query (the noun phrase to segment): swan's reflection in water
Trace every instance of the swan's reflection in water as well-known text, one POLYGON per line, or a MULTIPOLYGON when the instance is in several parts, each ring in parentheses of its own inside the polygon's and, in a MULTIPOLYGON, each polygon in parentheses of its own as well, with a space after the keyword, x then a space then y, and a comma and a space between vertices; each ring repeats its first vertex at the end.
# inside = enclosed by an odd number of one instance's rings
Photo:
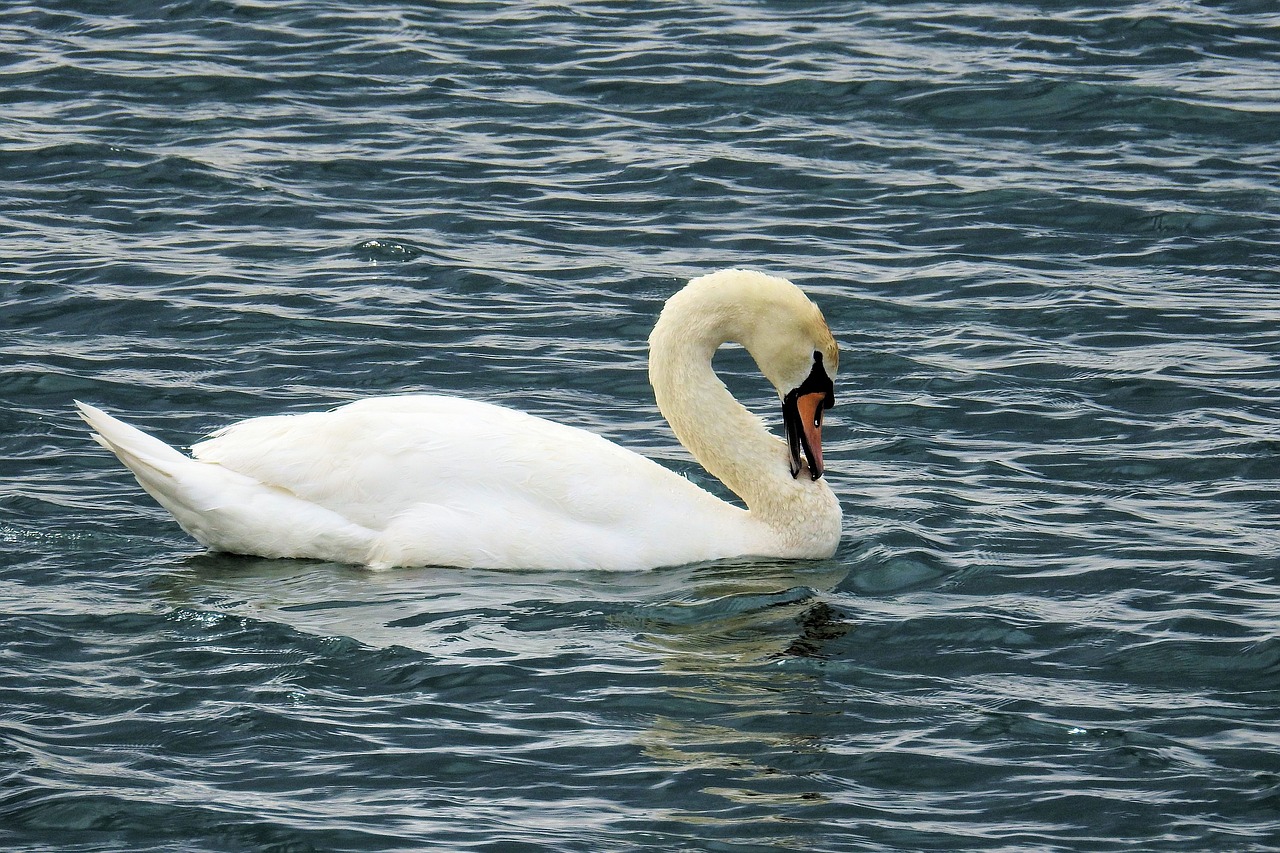
POLYGON ((343 641, 343 661, 316 661, 334 683, 297 700, 321 702, 333 691, 359 693, 378 673, 342 674, 354 669, 390 666, 384 652, 394 650, 398 672, 378 688, 436 691, 432 701, 464 705, 480 730, 490 725, 514 741, 503 755, 484 752, 483 740, 454 743, 459 752, 504 761, 537 762, 548 750, 575 755, 584 763, 570 774, 636 774, 647 779, 665 820, 700 821, 716 809, 714 802, 810 806, 827 802, 809 777, 829 760, 825 753, 833 722, 842 712, 822 674, 825 649, 852 629, 847 617, 824 598, 850 571, 843 563, 722 563, 638 573, 499 572, 426 568, 375 572, 333 564, 203 555, 181 562, 163 581, 164 593, 177 612, 223 614, 343 641), (630 766, 591 766, 605 754, 630 766))
MULTIPOLYGON (((841 714, 823 682, 821 663, 826 644, 846 634, 852 626, 822 596, 842 581, 849 569, 836 563, 802 567, 739 564, 708 567, 691 577, 688 592, 679 598, 636 606, 636 614, 644 620, 634 642, 659 653, 662 670, 670 676, 663 690, 671 710, 657 712, 637 740, 648 757, 666 766, 698 790, 685 791, 687 803, 705 796, 751 806, 809 806, 824 803, 826 797, 805 778, 823 762, 829 721, 841 714)), ((705 809, 673 809, 671 818, 705 820, 705 809)))

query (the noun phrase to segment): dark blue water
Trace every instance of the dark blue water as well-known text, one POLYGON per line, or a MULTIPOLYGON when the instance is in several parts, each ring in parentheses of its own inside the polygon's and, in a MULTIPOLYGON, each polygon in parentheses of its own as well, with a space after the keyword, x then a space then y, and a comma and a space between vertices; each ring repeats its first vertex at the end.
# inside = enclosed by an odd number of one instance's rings
MULTIPOLYGON (((1266 2, 867 4, 824 2, 365 3, 348 0, 37 1, 0 10, 0 848, 9 851, 1259 851, 1280 849, 1280 15, 1266 2), (836 558, 820 564, 714 564, 635 574, 410 570, 376 573, 330 564, 203 555, 72 416, 73 397, 95 402, 183 446, 230 420, 412 389, 463 394, 588 427, 700 478, 657 415, 646 381, 644 339, 662 301, 688 277, 732 265, 790 276, 820 302, 844 351, 825 455, 847 522, 836 558)), ((730 384, 772 421, 775 404, 740 352, 722 360, 730 384)))

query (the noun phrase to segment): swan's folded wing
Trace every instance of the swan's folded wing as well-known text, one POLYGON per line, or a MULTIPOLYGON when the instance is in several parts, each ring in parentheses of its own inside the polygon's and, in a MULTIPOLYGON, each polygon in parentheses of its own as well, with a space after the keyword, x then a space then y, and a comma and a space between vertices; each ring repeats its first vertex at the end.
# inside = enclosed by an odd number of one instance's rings
POLYGON ((433 563, 466 565, 622 568, 689 561, 689 552, 706 559, 744 552, 745 511, 729 505, 654 462, 592 433, 500 407, 453 398, 414 395, 363 401, 329 413, 268 417, 241 422, 193 448, 194 455, 278 487, 380 533, 371 562, 382 565, 433 563))

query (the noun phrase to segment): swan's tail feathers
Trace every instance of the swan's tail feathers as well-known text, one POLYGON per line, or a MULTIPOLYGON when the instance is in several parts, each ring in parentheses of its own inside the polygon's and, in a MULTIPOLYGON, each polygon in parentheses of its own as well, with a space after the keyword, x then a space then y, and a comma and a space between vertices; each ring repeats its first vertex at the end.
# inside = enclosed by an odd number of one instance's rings
POLYGON ((81 416, 94 431, 94 439, 113 453, 132 471, 142 488, 175 517, 180 526, 200 543, 215 550, 272 557, 313 557, 363 563, 375 534, 333 512, 303 500, 282 488, 263 483, 214 463, 192 459, 154 437, 123 422, 90 405, 76 401, 81 416))
POLYGON ((193 460, 156 438, 109 415, 95 407, 76 400, 76 405, 82 418, 94 431, 92 436, 96 442, 114 453, 135 475, 148 492, 175 478, 178 468, 185 464, 192 464, 193 460))
POLYGON ((205 466, 158 439, 90 405, 76 401, 80 415, 93 430, 94 440, 115 454, 132 473, 144 490, 173 515, 182 528, 207 547, 217 547, 206 534, 200 518, 216 505, 208 471, 201 471, 205 466))

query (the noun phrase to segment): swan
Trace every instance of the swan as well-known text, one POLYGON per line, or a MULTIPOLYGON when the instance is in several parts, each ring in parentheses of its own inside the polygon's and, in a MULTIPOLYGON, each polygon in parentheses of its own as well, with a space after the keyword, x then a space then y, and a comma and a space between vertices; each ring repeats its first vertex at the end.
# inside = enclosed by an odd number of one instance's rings
POLYGON ((445 396, 416 394, 361 399, 331 411, 258 417, 232 424, 193 446, 190 456, 86 403, 75 403, 97 442, 113 452, 189 535, 211 550, 275 558, 310 558, 382 568, 427 565, 483 568, 637 570, 730 558, 822 559, 833 555, 842 533, 840 504, 823 478, 821 431, 824 410, 833 406, 838 347, 818 307, 794 283, 764 273, 734 269, 697 277, 668 299, 650 336, 649 376, 659 409, 684 447, 747 506, 728 504, 658 463, 592 433, 496 405, 445 396), (779 439, 733 397, 711 368, 714 351, 726 341, 742 344, 780 395, 786 441, 779 439))

